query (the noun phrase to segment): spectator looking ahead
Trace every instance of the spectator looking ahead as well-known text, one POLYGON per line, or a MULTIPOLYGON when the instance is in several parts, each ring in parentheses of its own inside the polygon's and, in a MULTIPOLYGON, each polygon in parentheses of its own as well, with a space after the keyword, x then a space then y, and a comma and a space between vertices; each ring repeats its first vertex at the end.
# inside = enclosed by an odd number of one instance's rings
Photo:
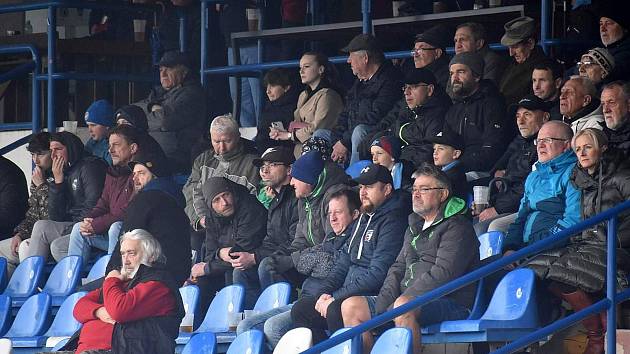
POLYGON ((103 159, 111 166, 112 164, 112 159, 109 152, 109 145, 108 141, 109 131, 114 125, 114 115, 113 108, 109 102, 105 100, 98 100, 91 104, 85 113, 84 117, 87 125, 90 137, 88 141, 85 144, 85 148, 90 154, 103 159))
POLYGON ((604 129, 608 139, 608 147, 615 148, 624 151, 627 156, 630 151, 630 88, 626 82, 618 81, 614 81, 604 86, 602 91, 601 98, 602 109, 606 125, 604 129))
MULTIPOLYGON (((9 278, 20 261, 22 259, 26 258, 26 244, 18 251, 23 240, 30 238, 35 223, 40 220, 46 220, 49 218, 48 205, 48 196, 49 184, 52 180, 51 172, 52 164, 50 145, 50 134, 47 132, 40 132, 31 137, 26 148, 31 154, 32 161, 35 166, 32 173, 30 189, 30 197, 28 197, 28 209, 24 217, 18 225, 14 228, 12 238, 0 241, 0 257, 4 257, 7 261, 7 270, 9 278)), ((3 194, 2 201, 7 203, 8 208, 13 211, 20 208, 20 202, 16 202, 15 198, 7 197, 3 194)), ((16 185, 10 185, 10 189, 11 193, 19 192, 20 188, 16 185)), ((2 177, 1 181, 11 181, 10 177, 2 177)), ((2 222, 0 225, 11 225, 11 222, 2 222)))
POLYGON ((601 88, 602 84, 612 71, 615 65, 614 57, 604 48, 594 48, 587 51, 587 53, 583 54, 579 62, 577 63, 579 75, 583 77, 589 78, 598 89, 601 88))
POLYGON ((562 87, 560 95, 560 112, 563 116, 563 121, 571 126, 574 133, 586 128, 590 128, 603 129, 604 121, 602 110, 596 89, 592 82, 587 78, 578 76, 572 76, 562 87))
POLYGON ((428 140, 433 144, 433 164, 441 169, 449 179, 450 185, 450 195, 457 197, 463 200, 467 200, 471 189, 468 185, 465 172, 461 164, 460 159, 464 150, 464 147, 460 137, 445 127, 445 129, 428 140))
POLYGON ((443 25, 437 25, 416 36, 414 46, 412 53, 415 69, 424 68, 432 72, 441 88, 445 88, 449 78, 449 57, 446 53, 446 48, 450 43, 450 32, 448 28, 443 25))
POLYGON ((344 163, 348 162, 348 155, 350 155, 349 163, 351 164, 359 160, 359 147, 364 138, 378 129, 378 124, 385 115, 393 106, 400 96, 401 74, 390 62, 386 60, 380 46, 372 35, 366 34, 360 34, 354 37, 351 41, 343 50, 349 53, 348 63, 357 79, 347 94, 345 107, 339 116, 334 132, 335 138, 332 156, 333 161, 344 163))
POLYGON ((606 1, 599 10, 600 17, 599 24, 600 37, 603 44, 613 57, 615 62, 615 67, 611 73, 609 80, 627 80, 630 76, 630 35, 627 34, 630 30, 630 19, 628 15, 630 9, 627 2, 623 1, 606 1))
POLYGON ((484 70, 482 76, 485 79, 491 80, 495 85, 499 85, 504 71, 507 65, 507 61, 500 55, 491 50, 488 45, 486 39, 486 31, 482 24, 471 22, 467 22, 457 26, 454 38, 455 52, 457 54, 464 52, 474 52, 478 53, 483 57, 484 63, 484 70))
POLYGON ((563 72, 562 67, 557 63, 552 61, 548 61, 535 66, 532 72, 532 90, 535 96, 550 104, 550 120, 562 120, 562 116, 560 113, 560 106, 559 95, 563 82, 563 72))

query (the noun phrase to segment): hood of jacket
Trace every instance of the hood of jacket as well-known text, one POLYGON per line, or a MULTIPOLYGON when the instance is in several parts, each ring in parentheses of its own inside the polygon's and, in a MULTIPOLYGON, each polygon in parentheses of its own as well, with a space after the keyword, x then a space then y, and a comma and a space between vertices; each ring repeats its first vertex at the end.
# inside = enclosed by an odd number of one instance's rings
MULTIPOLYGON (((465 215, 468 211, 465 201, 457 197, 452 196, 440 208, 436 217, 430 227, 436 226, 455 215, 465 215)), ((413 235, 419 235, 424 225, 424 218, 423 218, 415 212, 409 215, 409 225, 410 230, 413 235)), ((412 246, 415 242, 415 236, 412 242, 412 246)))
POLYGON ((161 191, 169 195, 174 198, 179 206, 183 208, 185 205, 185 200, 180 187, 177 186, 172 176, 166 176, 164 177, 159 177, 155 178, 150 181, 142 188, 141 192, 155 190, 161 191))
POLYGON ((320 174, 317 182, 311 193, 304 199, 311 201, 315 199, 321 199, 324 195, 327 190, 332 186, 338 184, 344 184, 348 181, 348 177, 343 170, 333 163, 329 162, 325 162, 325 165, 323 170, 320 174))
POLYGON ((536 172, 543 177, 550 177, 563 172, 571 165, 576 163, 577 159, 574 152, 570 149, 569 149, 558 156, 549 161, 543 163, 538 161, 534 164, 536 172))
POLYGON ((67 163, 71 167, 83 158, 88 155, 80 138, 72 133, 66 132, 60 132, 55 134, 57 140, 63 144, 67 151, 68 159, 67 163))

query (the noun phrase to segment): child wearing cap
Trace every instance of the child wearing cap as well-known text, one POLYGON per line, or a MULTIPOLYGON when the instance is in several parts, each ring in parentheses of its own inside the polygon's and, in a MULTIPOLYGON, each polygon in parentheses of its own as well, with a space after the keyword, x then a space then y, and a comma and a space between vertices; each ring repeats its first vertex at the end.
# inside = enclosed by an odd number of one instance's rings
POLYGON ((393 136, 382 136, 377 138, 371 143, 370 150, 372 157, 372 163, 386 167, 390 172, 392 176, 393 186, 396 190, 401 189, 410 190, 412 184, 411 177, 410 168, 400 160, 401 146, 399 139, 393 136))
POLYGON ((463 148, 462 139, 453 132, 445 131, 439 133, 430 140, 433 144, 433 159, 434 165, 441 168, 448 177, 451 183, 454 196, 464 200, 468 200, 469 188, 464 170, 461 165, 459 159, 462 155, 464 147, 463 148))
POLYGON ((114 113, 113 108, 109 102, 105 100, 98 100, 89 106, 84 116, 89 132, 90 136, 89 140, 85 143, 85 149, 92 155, 102 158, 107 162, 109 166, 112 166, 112 159, 109 152, 108 138, 110 128, 114 126, 114 113))

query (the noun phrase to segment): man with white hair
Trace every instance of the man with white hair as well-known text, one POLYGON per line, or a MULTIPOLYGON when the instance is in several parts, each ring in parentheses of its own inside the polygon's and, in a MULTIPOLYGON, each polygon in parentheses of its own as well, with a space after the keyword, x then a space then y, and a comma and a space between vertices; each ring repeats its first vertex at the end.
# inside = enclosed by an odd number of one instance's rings
POLYGON ((122 258, 122 267, 109 272, 101 288, 92 291, 78 301, 73 312, 76 319, 83 324, 78 341, 71 341, 62 349, 67 350, 76 349, 77 353, 96 351, 107 353, 173 353, 179 326, 184 314, 182 301, 178 289, 178 285, 164 266, 161 244, 148 232, 141 229, 135 229, 124 234, 121 238, 120 254, 122 258))
POLYGON ((604 119, 597 90, 591 80, 587 78, 578 76, 572 76, 563 86, 560 91, 560 113, 562 114, 564 122, 570 125, 574 133, 586 128, 594 128, 602 130, 604 125, 604 119))

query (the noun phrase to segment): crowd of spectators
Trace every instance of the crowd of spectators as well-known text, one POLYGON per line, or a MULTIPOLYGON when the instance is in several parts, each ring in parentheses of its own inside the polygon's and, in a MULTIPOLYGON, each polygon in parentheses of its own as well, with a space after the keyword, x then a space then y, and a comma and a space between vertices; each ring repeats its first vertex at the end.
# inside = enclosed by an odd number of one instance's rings
MULTIPOLYGON (((201 287, 200 314, 206 311, 217 290, 236 282, 246 287, 245 308, 251 308, 264 287, 283 280, 302 292, 293 304, 248 318, 239 325, 238 333, 251 328, 262 328, 272 348, 283 334, 297 325, 311 328, 316 343, 343 326, 355 326, 463 275, 479 266, 478 235, 490 230, 505 232, 504 255, 549 236, 630 198, 628 155, 630 147, 630 84, 626 58, 630 57, 630 24, 623 11, 601 8, 600 29, 602 46, 587 49, 569 73, 536 44, 536 20, 523 16, 506 23, 501 43, 508 48, 509 58, 489 49, 483 25, 470 22, 459 25, 453 33, 441 24, 417 35, 412 52, 413 61, 393 62, 386 60, 377 37, 360 33, 343 50, 355 79, 347 93, 338 81, 336 70, 321 52, 306 52, 300 57, 299 78, 286 69, 268 71, 263 81, 269 100, 257 124, 257 135, 253 142, 241 137, 238 123, 229 113, 207 121, 205 95, 185 54, 167 50, 160 60, 160 84, 143 100, 116 110, 104 100, 95 101, 84 114, 91 136, 86 144, 69 132, 34 134, 27 147, 34 162, 29 199, 24 176, 10 161, 1 158, 0 213, 0 255, 8 259, 10 272, 27 256, 38 255, 58 260, 67 255, 81 255, 86 263, 101 250, 112 254, 106 278, 87 286, 95 290, 78 303, 74 315, 85 325, 77 344, 80 350, 116 350, 131 339, 114 322, 145 333, 141 348, 172 348, 173 326, 183 315, 177 287, 190 282, 201 287), (488 208, 471 208, 469 200, 473 186, 490 186, 488 208), (197 154, 193 145, 206 132, 211 146, 197 154), (143 305, 134 311, 123 298, 133 297, 143 305), (343 168, 361 166, 352 179, 343 168), (453 43, 456 53, 450 57, 445 49, 453 43)), ((578 310, 596 302, 605 288, 606 224, 599 224, 516 266, 534 269, 542 292, 557 296, 578 310)), ((420 326, 467 317, 474 299, 474 283, 445 297, 394 319, 393 325, 412 329, 415 354, 421 353, 420 326)), ((617 257, 620 285, 625 287, 630 257, 626 231, 629 220, 625 214, 619 218, 617 257)), ((599 314, 581 321, 588 334, 586 353, 603 353, 604 322, 599 314)), ((372 333, 363 333, 364 351, 373 345, 372 333)), ((250 80, 250 90, 261 90, 260 84, 250 80)), ((218 8, 223 15, 230 6, 218 8)))

